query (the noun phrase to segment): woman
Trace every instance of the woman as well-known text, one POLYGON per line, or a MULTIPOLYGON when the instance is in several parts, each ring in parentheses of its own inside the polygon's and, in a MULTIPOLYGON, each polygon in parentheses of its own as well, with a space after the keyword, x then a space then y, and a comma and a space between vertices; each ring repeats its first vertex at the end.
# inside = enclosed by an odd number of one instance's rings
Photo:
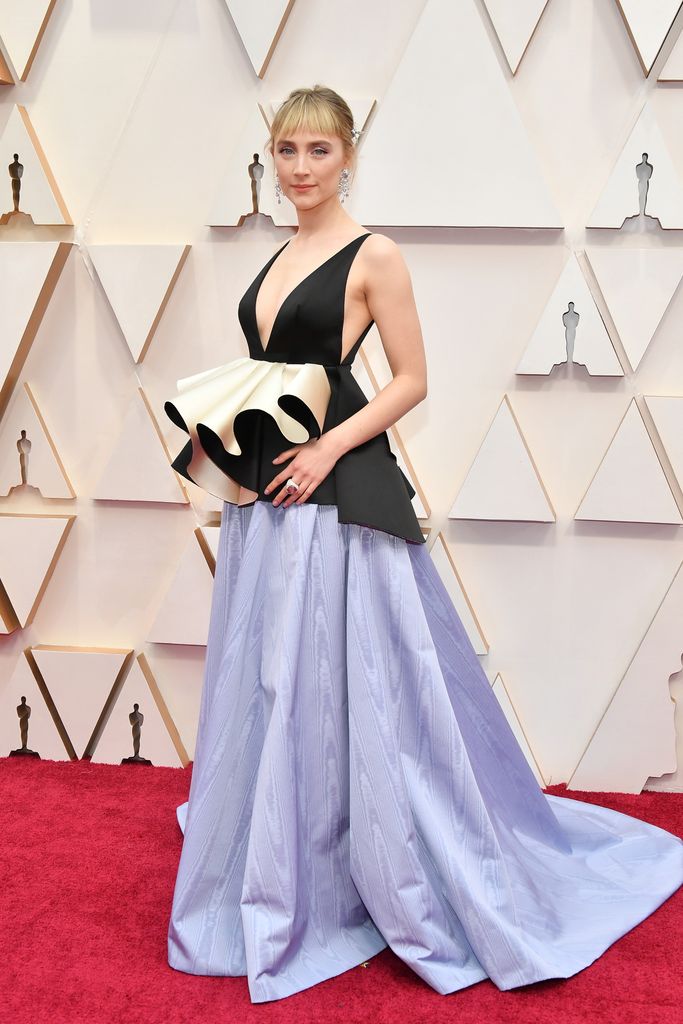
POLYGON ((428 984, 444 995, 489 977, 500 990, 577 973, 670 896, 683 883, 683 844, 678 837, 632 817, 591 804, 544 794, 519 747, 426 549, 410 500, 414 492, 390 451, 386 429, 426 394, 425 354, 409 276, 396 243, 353 222, 341 206, 355 161, 352 114, 334 91, 318 86, 294 91, 275 115, 270 136, 278 184, 297 209, 299 231, 263 267, 240 301, 238 312, 251 355, 186 379, 165 411, 191 438, 173 466, 224 500, 196 751, 188 802, 177 809, 184 836, 168 934, 168 961, 174 969, 198 975, 247 975, 252 1003, 282 998, 354 967, 389 945, 428 984), (377 324, 394 377, 370 403, 351 374, 351 364, 372 322, 377 324))

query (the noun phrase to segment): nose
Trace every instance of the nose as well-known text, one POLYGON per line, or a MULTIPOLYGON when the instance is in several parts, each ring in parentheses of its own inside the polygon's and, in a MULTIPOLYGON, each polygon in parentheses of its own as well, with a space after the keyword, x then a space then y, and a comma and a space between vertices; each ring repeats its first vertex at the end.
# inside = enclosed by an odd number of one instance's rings
POLYGON ((294 170, 295 175, 308 175, 307 158, 305 154, 300 154, 297 158, 294 170))

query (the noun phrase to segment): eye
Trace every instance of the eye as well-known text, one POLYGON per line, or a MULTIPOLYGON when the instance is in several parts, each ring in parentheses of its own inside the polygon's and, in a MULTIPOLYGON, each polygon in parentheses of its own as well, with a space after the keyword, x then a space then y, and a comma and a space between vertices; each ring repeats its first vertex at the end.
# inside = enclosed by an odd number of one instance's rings
MULTIPOLYGON (((327 155, 328 151, 322 147, 317 147, 312 151, 314 154, 318 154, 327 155)), ((292 147, 284 145, 278 148, 278 153, 292 152, 292 147)))

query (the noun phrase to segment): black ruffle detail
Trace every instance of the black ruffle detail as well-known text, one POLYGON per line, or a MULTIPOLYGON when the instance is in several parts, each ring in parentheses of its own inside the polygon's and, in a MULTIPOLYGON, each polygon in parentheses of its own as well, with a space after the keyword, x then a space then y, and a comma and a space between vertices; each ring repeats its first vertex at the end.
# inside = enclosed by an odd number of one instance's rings
MULTIPOLYGON (((308 497, 307 502, 337 505, 339 523, 363 525, 384 531, 413 543, 426 542, 411 501, 416 492, 398 464, 390 445, 387 433, 383 432, 342 454, 328 475, 308 497)), ((287 467, 293 458, 274 465, 273 458, 294 445, 281 432, 272 417, 260 410, 243 410, 239 415, 244 421, 239 433, 240 455, 230 455, 211 431, 206 431, 201 438, 203 448, 217 467, 237 483, 257 494, 257 500, 273 500, 277 491, 264 495, 265 487, 287 467)), ((323 434, 368 404, 368 400, 347 365, 324 367, 332 390, 324 422, 323 434)), ((194 483, 187 469, 192 457, 192 441, 188 442, 172 462, 173 469, 194 483)), ((312 433, 317 434, 317 429, 311 424, 312 433)))

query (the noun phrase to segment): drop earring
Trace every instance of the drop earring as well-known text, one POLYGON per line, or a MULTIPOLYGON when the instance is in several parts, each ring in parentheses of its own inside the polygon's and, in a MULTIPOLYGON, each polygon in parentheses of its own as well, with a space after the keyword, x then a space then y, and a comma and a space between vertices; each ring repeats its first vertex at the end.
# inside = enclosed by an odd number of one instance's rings
POLYGON ((282 190, 281 186, 277 172, 275 174, 275 194, 277 199, 277 203, 281 205, 282 190))
POLYGON ((349 172, 347 168, 344 168, 341 173, 339 183, 338 192, 342 205, 349 194, 349 172))

